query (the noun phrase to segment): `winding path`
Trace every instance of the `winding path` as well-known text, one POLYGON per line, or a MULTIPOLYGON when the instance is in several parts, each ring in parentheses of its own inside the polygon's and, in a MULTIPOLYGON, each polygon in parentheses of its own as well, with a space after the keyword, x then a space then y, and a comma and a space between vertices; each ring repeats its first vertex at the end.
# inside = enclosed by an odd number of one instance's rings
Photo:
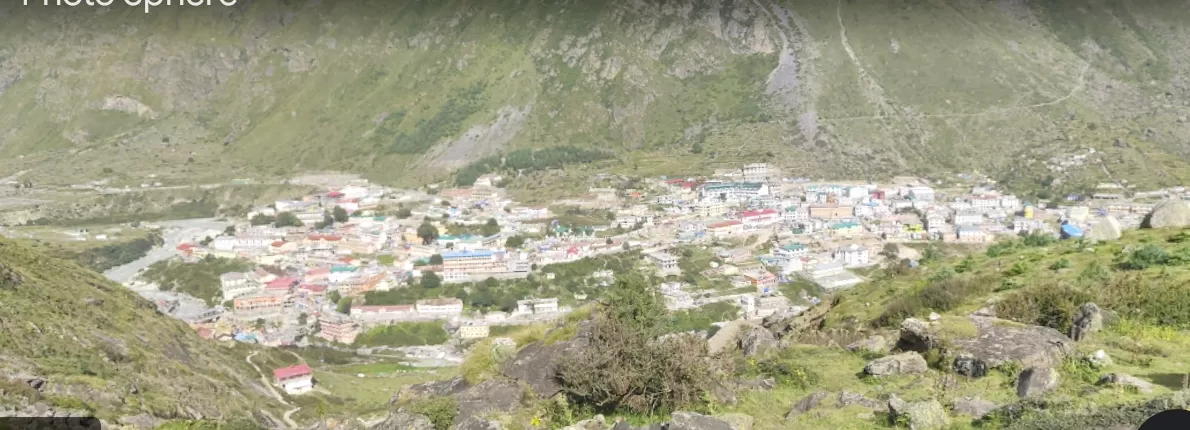
MULTIPOLYGON (((259 374, 261 382, 277 401, 287 406, 295 406, 284 399, 284 397, 278 392, 275 389, 260 367, 253 362, 251 358, 259 353, 259 351, 255 351, 248 355, 246 360, 259 374)), ((292 414, 295 413, 301 409, 301 407, 295 407, 283 415, 282 420, 291 428, 300 428, 291 418, 292 414)))

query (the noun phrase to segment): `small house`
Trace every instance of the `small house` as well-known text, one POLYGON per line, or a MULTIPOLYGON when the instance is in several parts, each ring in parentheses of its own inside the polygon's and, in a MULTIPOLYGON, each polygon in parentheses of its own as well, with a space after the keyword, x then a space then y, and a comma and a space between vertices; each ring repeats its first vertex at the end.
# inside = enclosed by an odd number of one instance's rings
POLYGON ((304 363, 297 365, 291 366, 274 370, 274 375, 277 383, 285 390, 287 394, 294 395, 308 392, 313 389, 313 372, 309 365, 304 363))

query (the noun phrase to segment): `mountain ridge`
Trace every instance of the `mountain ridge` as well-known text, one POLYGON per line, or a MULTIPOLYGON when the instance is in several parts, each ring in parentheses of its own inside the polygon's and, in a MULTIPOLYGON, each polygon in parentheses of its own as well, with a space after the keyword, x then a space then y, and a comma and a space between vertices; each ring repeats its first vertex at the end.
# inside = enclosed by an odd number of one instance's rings
POLYGON ((413 186, 443 179, 476 159, 517 150, 568 145, 614 151, 617 161, 591 164, 589 170, 672 174, 695 173, 734 163, 765 160, 803 175, 834 178, 981 170, 1031 188, 1049 174, 1078 187, 1119 177, 1143 186, 1174 185, 1185 175, 1190 108, 1183 102, 1190 74, 1186 12, 1172 1, 1110 3, 1096 0, 1032 2, 908 1, 888 3, 820 1, 795 4, 781 0, 619 1, 597 2, 508 0, 499 2, 243 2, 231 8, 160 8, 147 15, 129 8, 53 10, 8 6, 0 8, 0 20, 19 23, 0 32, 0 119, 18 126, 0 135, 0 153, 13 158, 0 167, 15 172, 19 166, 52 166, 55 174, 29 173, 40 181, 68 181, 153 173, 179 178, 286 175, 301 171, 331 169, 359 172, 384 183, 413 186), (1059 172, 1045 169, 1043 159, 1086 149, 1098 149, 1102 162, 1059 172))

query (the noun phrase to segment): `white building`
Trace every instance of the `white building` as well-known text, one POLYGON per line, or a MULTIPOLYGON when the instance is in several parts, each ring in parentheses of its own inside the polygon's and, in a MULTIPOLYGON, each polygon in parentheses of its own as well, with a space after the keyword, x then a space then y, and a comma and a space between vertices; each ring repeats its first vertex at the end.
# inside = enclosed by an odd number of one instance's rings
POLYGON ((842 261, 845 266, 864 266, 869 264, 869 252, 868 248, 855 244, 840 247, 835 250, 832 257, 836 260, 842 261))
POLYGON ((461 315, 463 308, 463 301, 457 298, 442 298, 438 299, 428 299, 418 300, 415 304, 416 309, 419 314, 423 316, 440 316, 461 315))
POLYGON ((517 312, 523 314, 533 314, 554 313, 558 311, 558 303, 557 298, 546 298, 542 299, 533 299, 519 300, 517 303, 518 307, 517 312))
POLYGON ((313 390, 313 370, 305 363, 297 365, 274 370, 274 375, 277 383, 285 390, 287 394, 294 395, 305 393, 313 390))
POLYGON ((935 192, 931 187, 923 186, 910 187, 907 194, 910 199, 915 201, 932 202, 935 197, 935 192))
POLYGON ((664 271, 678 270, 678 258, 671 254, 664 252, 656 252, 648 254, 649 259, 661 270, 664 271))
POLYGON ((977 225, 982 223, 983 219, 983 215, 977 212, 971 211, 961 211, 955 213, 954 220, 954 224, 959 226, 968 225, 977 225))
POLYGON ((231 236, 219 236, 221 237, 214 238, 210 244, 211 248, 217 251, 234 251, 236 244, 236 238, 231 236))

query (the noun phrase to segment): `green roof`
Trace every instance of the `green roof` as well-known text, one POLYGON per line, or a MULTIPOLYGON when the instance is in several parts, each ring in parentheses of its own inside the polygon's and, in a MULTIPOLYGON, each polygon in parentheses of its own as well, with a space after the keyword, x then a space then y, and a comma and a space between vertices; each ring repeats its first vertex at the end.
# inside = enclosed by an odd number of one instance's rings
POLYGON ((356 267, 352 266, 334 266, 331 268, 331 272, 334 273, 352 272, 356 271, 356 267))
POLYGON ((794 251, 799 250, 806 249, 806 245, 805 245, 801 243, 793 243, 782 246, 781 249, 782 249, 790 251, 794 251))
POLYGON ((858 227, 859 225, 857 222, 849 221, 845 222, 841 222, 833 225, 832 228, 838 229, 845 228, 849 228, 858 227))

